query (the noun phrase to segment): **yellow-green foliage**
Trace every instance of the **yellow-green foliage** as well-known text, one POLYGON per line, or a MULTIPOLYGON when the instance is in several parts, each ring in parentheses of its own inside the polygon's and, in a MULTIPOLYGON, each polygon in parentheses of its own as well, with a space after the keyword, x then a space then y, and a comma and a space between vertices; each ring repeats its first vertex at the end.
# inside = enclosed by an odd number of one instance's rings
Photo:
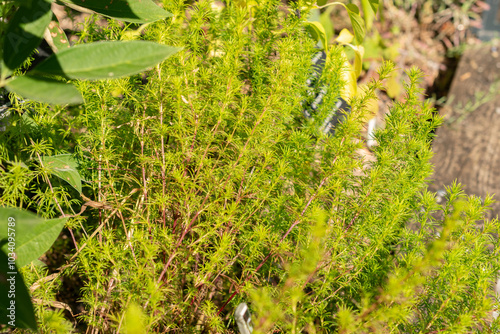
MULTIPOLYGON (((195 333, 236 333, 232 312, 241 301, 249 303, 256 332, 309 333, 384 333, 485 332, 490 326, 495 305, 493 285, 498 269, 498 221, 482 221, 485 208, 490 202, 464 196, 459 185, 450 186, 446 205, 436 205, 435 195, 426 191, 426 180, 433 172, 430 164, 432 132, 440 122, 429 105, 421 100, 418 69, 408 71, 405 102, 394 102, 384 128, 376 133, 375 161, 369 163, 358 152, 362 145, 361 131, 370 113, 365 106, 394 68, 386 62, 379 71, 379 80, 372 81, 358 99, 351 101, 352 110, 333 136, 325 137, 317 130, 341 93, 343 57, 339 46, 331 46, 321 80, 330 90, 314 121, 307 122, 301 115, 314 47, 294 10, 303 6, 301 2, 281 11, 279 1, 227 2, 224 6, 205 0, 190 4, 179 1, 163 3, 175 18, 148 25, 142 38, 185 48, 145 75, 111 81, 78 82, 86 103, 78 108, 51 107, 33 102, 20 105, 7 130, 1 133, 0 203, 31 209, 47 216, 59 216, 58 205, 73 218, 68 222, 77 241, 78 251, 69 246, 70 235, 56 244, 52 253, 68 256, 56 265, 69 264, 61 270, 66 276, 81 278, 82 286, 52 284, 50 278, 34 291, 33 297, 55 300, 57 291, 74 290, 81 308, 73 318, 66 312, 60 326, 76 321, 75 328, 107 333, 170 332, 195 333), (31 156, 73 152, 85 181, 86 210, 82 212, 75 189, 53 177, 47 186, 42 169, 31 156)), ((130 31, 115 23, 102 28, 89 19, 83 29, 86 40, 118 38, 130 31)), ((50 313, 50 305, 36 304, 39 321, 52 329, 62 313, 50 313)), ((50 273, 36 269, 26 269, 26 282, 30 286, 50 273)))

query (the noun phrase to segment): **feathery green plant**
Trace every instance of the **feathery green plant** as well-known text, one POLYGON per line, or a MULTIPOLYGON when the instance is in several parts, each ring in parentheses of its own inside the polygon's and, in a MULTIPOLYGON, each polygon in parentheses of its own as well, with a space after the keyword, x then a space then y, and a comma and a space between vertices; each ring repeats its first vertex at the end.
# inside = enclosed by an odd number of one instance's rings
MULTIPOLYGON (((366 106, 394 68, 386 62, 364 92, 350 102, 351 111, 330 137, 317 131, 341 94, 346 60, 341 46, 330 45, 321 81, 330 89, 313 120, 305 121, 301 115, 315 42, 304 29, 306 12, 299 18, 294 9, 311 6, 299 1, 283 12, 277 0, 217 3, 205 0, 190 4, 179 1, 163 2, 174 18, 149 24, 142 32, 142 39, 184 48, 146 74, 107 81, 76 81, 86 104, 65 108, 30 102, 19 105, 1 139, 0 203, 34 211, 48 219, 64 215, 75 239, 63 233, 47 256, 48 270, 34 264, 21 268, 32 294, 39 326, 44 331, 66 332, 75 320, 74 329, 108 333, 142 331, 146 332, 233 333, 237 330, 231 313, 244 300, 252 309, 255 332, 327 333, 410 332, 482 332, 499 327, 490 314, 497 305, 492 287, 498 271, 498 220, 483 221, 483 214, 492 199, 465 198, 457 184, 450 187, 446 205, 436 205, 435 195, 426 191, 426 183, 432 172, 431 132, 441 123, 427 102, 422 102, 418 69, 407 72, 406 99, 393 105, 385 128, 376 133, 378 145, 371 160, 362 154, 361 128, 372 115, 366 106), (65 181, 42 162, 47 155, 65 159, 70 153, 83 179, 81 204, 77 185, 65 181), (78 296, 77 301, 57 297, 62 290, 78 296)), ((114 24, 99 28, 90 20, 83 29, 128 38, 130 32, 114 24)))

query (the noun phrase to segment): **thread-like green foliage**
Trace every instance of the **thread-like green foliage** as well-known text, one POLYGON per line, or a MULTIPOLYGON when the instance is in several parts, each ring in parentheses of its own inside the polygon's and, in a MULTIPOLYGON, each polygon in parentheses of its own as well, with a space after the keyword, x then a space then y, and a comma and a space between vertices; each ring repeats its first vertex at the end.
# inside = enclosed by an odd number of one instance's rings
MULTIPOLYGON (((363 156, 361 131, 370 114, 366 105, 394 68, 388 62, 379 69, 379 80, 372 81, 359 97, 351 101, 352 110, 333 136, 324 136, 317 130, 340 94, 344 59, 339 46, 330 46, 321 80, 330 89, 314 121, 306 122, 301 113, 314 47, 294 10, 280 10, 278 0, 264 0, 254 4, 229 2, 222 8, 209 1, 202 0, 189 6, 180 1, 163 3, 175 18, 153 23, 144 30, 143 39, 185 48, 142 77, 77 83, 87 103, 70 109, 31 102, 18 105, 6 131, 1 133, 0 204, 27 208, 47 217, 71 215, 67 226, 74 235, 78 249, 71 248, 71 236, 61 238, 49 256, 60 266, 65 285, 61 288, 58 277, 39 267, 24 267, 25 278, 36 300, 55 301, 57 291, 71 290, 78 298, 74 317, 49 309, 62 306, 35 301, 41 329, 58 331, 76 319, 79 327, 107 333, 132 332, 140 323, 145 332, 237 333, 232 313, 239 302, 249 302, 256 333, 297 333, 482 332, 499 327, 491 315, 496 303, 492 286, 499 269, 497 220, 483 221, 483 212, 491 201, 463 195, 458 184, 450 187, 446 204, 436 205, 435 195, 426 191, 426 182, 433 170, 430 161, 432 132, 440 122, 418 88, 420 71, 409 70, 404 102, 394 102, 384 128, 376 133, 375 160, 363 156), (38 156, 72 153, 78 161, 86 200, 76 203, 77 191, 42 168, 38 156)), ((115 23, 100 28, 90 19, 83 28, 82 36, 91 41, 119 37, 127 31, 115 23)))

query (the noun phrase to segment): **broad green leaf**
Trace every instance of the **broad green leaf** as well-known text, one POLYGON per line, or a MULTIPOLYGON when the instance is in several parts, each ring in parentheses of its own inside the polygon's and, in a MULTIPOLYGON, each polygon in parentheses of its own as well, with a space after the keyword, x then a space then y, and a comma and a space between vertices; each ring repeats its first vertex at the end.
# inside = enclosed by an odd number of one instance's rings
POLYGON ((341 44, 347 44, 351 43, 354 38, 354 37, 350 32, 349 30, 344 28, 341 31, 336 39, 337 42, 341 44))
MULTIPOLYGON (((18 267, 22 267, 36 260, 46 252, 47 252, 59 235, 64 226, 68 218, 63 218, 46 220, 28 211, 21 210, 16 208, 10 208, 4 207, 0 209, 0 219, 3 223, 0 226, 0 241, 6 239, 10 242, 9 238, 14 231, 14 252, 16 255, 16 263, 18 267), (15 226, 9 227, 7 223, 14 221, 15 226)), ((6 253, 12 253, 10 247, 9 243, 2 245, 1 249, 6 253)))
POLYGON ((319 21, 320 19, 320 10, 316 8, 312 8, 314 9, 311 9, 309 14, 307 18, 307 21, 310 22, 319 21))
POLYGON ((353 46, 351 45, 355 52, 354 68, 355 76, 357 79, 360 75, 362 70, 362 64, 364 52, 364 50, 363 46, 359 45, 357 46, 353 46))
POLYGON ((349 102, 356 94, 357 90, 357 83, 354 69, 353 69, 351 64, 347 61, 344 64, 344 68, 341 73, 343 73, 341 75, 342 79, 346 82, 346 84, 341 91, 341 97, 345 100, 349 102))
POLYGON ((56 53, 61 50, 70 47, 69 41, 65 33, 60 26, 60 24, 56 16, 53 14, 53 19, 49 24, 44 34, 44 38, 51 48, 54 53, 56 53))
POLYGON ((334 8, 333 7, 329 7, 324 11, 326 12, 321 13, 320 18, 320 22, 324 28, 326 34, 326 38, 328 42, 329 41, 333 38, 334 34, 334 28, 332 22, 331 16, 330 16, 334 8))
POLYGON ((350 44, 354 37, 347 29, 343 29, 340 33, 336 40, 339 43, 350 47, 355 53, 354 68, 353 67, 355 78, 358 78, 361 73, 362 69, 364 52, 364 47, 360 45, 354 45, 350 44))
POLYGON ((43 37, 46 28, 50 22, 52 16, 51 7, 51 2, 47 0, 33 0, 31 6, 21 5, 10 21, 7 27, 3 43, 3 60, 5 72, 1 74, 5 77, 10 74, 18 67, 20 66, 39 44, 43 37))
POLYGON ((356 95, 357 91, 357 80, 353 66, 350 64, 344 51, 342 51, 342 56, 344 59, 344 64, 343 68, 341 72, 341 77, 345 83, 344 87, 342 89, 340 94, 343 99, 348 102, 356 95))
POLYGON ((326 5, 326 4, 328 0, 317 0, 317 2, 316 2, 318 6, 321 6, 319 7, 326 5))
POLYGON ((367 2, 371 8, 371 9, 375 15, 376 14, 378 10, 380 2, 379 0, 361 0, 367 2))
POLYGON ((25 98, 51 104, 79 104, 84 102, 82 97, 78 90, 72 84, 66 83, 52 79, 30 76, 19 76, 21 77, 16 77, 9 81, 6 86, 9 91, 14 92, 25 98))
POLYGON ((348 4, 344 6, 347 9, 350 20, 353 28, 355 39, 357 44, 361 44, 363 41, 365 34, 365 30, 364 26, 365 24, 363 20, 359 15, 359 9, 356 5, 352 4, 348 4))
POLYGON ((63 3, 76 5, 86 8, 103 15, 123 21, 137 23, 145 23, 157 21, 171 16, 173 15, 163 9, 150 0, 61 0, 63 3))
POLYGON ((77 163, 73 158, 71 154, 61 154, 63 155, 49 156, 45 156, 41 157, 43 165, 50 170, 51 174, 52 174, 67 182, 68 183, 81 194, 82 190, 82 180, 80 175, 77 169, 77 163))
MULTIPOLYGON (((0 324, 6 324, 12 327, 27 329, 31 329, 37 332, 37 325, 33 307, 29 293, 22 276, 19 272, 17 267, 14 262, 9 262, 9 256, 2 250, 0 250, 0 324)), ((7 226, 8 220, 3 220, 1 224, 7 226)))
POLYGON ((327 39, 325 30, 321 23, 317 21, 313 21, 315 22, 304 22, 306 29, 311 35, 313 39, 321 41, 324 50, 327 50, 328 45, 327 44, 327 39))
POLYGON ((356 5, 352 4, 346 4, 339 2, 332 2, 325 5, 318 7, 320 8, 324 8, 336 5, 340 5, 344 7, 347 11, 353 28, 356 44, 362 44, 365 34, 365 30, 364 26, 365 26, 364 20, 360 17, 359 13, 359 9, 356 5))
POLYGON ((361 4, 363 9, 366 26, 367 30, 371 30, 377 11, 378 7, 378 0, 361 0, 361 4))
MULTIPOLYGON (((21 117, 22 122, 22 126, 26 128, 28 131, 37 130, 39 129, 39 124, 31 117, 30 112, 24 112, 21 117)), ((23 168, 29 169, 28 167, 24 167, 23 168)), ((18 165, 20 166, 22 167, 22 166, 23 165, 18 165)))
POLYGON ((58 53, 53 55, 33 69, 34 73, 64 76, 68 78, 79 79, 106 79, 127 76, 139 73, 159 63, 180 50, 180 48, 163 45, 157 43, 145 41, 106 41, 101 42, 82 44, 63 50, 58 53))

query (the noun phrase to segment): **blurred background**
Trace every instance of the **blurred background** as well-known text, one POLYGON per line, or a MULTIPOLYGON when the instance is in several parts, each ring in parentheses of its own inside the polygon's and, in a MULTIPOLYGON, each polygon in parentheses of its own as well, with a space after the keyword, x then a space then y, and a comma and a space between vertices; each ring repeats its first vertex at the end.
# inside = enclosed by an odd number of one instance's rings
MULTIPOLYGON (((441 202, 446 200, 446 188, 457 182, 462 184, 467 194, 477 196, 482 202, 487 195, 500 194, 500 101, 499 97, 500 61, 498 49, 500 33, 500 0, 382 0, 370 30, 368 22, 366 37, 363 43, 364 50, 363 69, 358 81, 359 85, 368 82, 383 61, 390 60, 396 64, 397 71, 386 83, 386 90, 378 92, 379 104, 373 106, 376 117, 367 124, 367 132, 371 124, 374 129, 384 127, 384 116, 388 111, 391 104, 404 101, 405 70, 415 66, 424 72, 422 83, 423 98, 427 99, 443 118, 443 124, 436 132, 432 141, 434 156, 435 173, 430 182, 429 189, 438 193, 437 200, 441 202)), ((333 41, 343 28, 350 28, 350 22, 340 6, 333 6, 321 11, 320 18, 329 39, 333 41)), ((492 218, 500 214, 500 203, 494 203, 488 216, 492 218)), ((370 140, 363 154, 370 158, 370 140)), ((352 2, 366 10, 361 0, 352 2)), ((370 134, 365 132, 366 139, 370 139, 370 134)))

